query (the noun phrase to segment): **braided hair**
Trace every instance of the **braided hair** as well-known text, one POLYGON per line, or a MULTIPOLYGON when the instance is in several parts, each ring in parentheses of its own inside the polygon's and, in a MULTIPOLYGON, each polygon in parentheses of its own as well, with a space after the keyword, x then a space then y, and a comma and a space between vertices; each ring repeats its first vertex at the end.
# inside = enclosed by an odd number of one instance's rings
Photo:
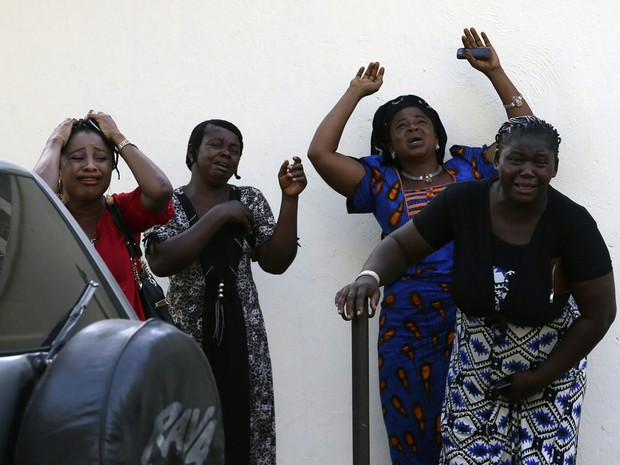
POLYGON ((532 115, 513 117, 502 124, 495 138, 497 145, 496 159, 498 157, 503 147, 509 143, 513 137, 523 135, 531 135, 543 137, 549 142, 557 160, 558 160, 559 147, 561 140, 558 132, 552 125, 541 119, 532 115))

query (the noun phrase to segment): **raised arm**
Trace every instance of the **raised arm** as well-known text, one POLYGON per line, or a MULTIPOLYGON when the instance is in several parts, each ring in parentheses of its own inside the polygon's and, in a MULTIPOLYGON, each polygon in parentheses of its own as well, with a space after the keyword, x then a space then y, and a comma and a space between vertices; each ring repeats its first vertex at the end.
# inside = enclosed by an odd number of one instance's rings
MULTIPOLYGON (((464 34, 461 39, 465 49, 472 48, 486 47, 490 49, 491 55, 489 59, 475 59, 470 52, 466 50, 467 61, 475 69, 483 73, 490 81, 499 96, 500 102, 504 107, 508 118, 533 114, 527 102, 506 74, 500 63, 499 58, 487 35, 483 32, 479 35, 473 27, 464 29, 464 34)), ((495 154, 495 144, 492 144, 491 149, 487 151, 486 157, 489 162, 493 162, 495 154)))
POLYGON ((308 158, 324 181, 334 190, 347 198, 352 196, 356 187, 364 176, 364 169, 361 164, 347 156, 336 152, 346 124, 357 105, 361 99, 378 91, 383 82, 384 68, 380 67, 379 62, 371 62, 366 69, 361 67, 343 95, 332 109, 326 116, 318 127, 308 149, 308 158))
POLYGON ((278 177, 282 193, 281 205, 275 230, 269 241, 257 247, 257 260, 262 269, 273 274, 280 274, 286 271, 295 258, 297 251, 297 219, 299 194, 305 189, 307 182, 300 157, 293 157, 295 163, 289 164, 288 160, 284 161, 279 170, 278 177))
POLYGON ((84 119, 92 119, 97 123, 104 136, 118 148, 121 143, 122 147, 118 152, 129 168, 142 191, 141 198, 142 204, 146 210, 157 213, 163 211, 167 206, 172 196, 173 190, 171 183, 162 170, 135 145, 127 139, 110 116, 101 112, 90 111, 84 119))
POLYGON ((41 155, 34 168, 34 172, 40 176, 43 180, 52 190, 56 191, 59 180, 60 160, 62 149, 67 143, 70 137, 72 129, 77 120, 74 118, 67 118, 61 124, 57 126, 49 137, 43 150, 41 155))

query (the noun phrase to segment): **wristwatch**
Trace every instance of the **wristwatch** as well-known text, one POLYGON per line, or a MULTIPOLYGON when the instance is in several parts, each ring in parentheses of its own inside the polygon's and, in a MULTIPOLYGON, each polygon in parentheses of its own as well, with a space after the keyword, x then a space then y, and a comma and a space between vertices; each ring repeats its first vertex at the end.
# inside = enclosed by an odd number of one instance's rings
POLYGON ((513 96, 511 102, 508 104, 503 104, 504 108, 509 109, 515 107, 521 107, 523 104, 523 99, 521 95, 515 95, 517 96, 513 96))

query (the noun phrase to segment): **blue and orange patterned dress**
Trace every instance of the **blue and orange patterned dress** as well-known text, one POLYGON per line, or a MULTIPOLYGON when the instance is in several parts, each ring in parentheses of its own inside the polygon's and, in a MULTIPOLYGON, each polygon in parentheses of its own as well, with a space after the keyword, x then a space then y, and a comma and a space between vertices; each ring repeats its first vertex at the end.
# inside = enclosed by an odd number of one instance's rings
MULTIPOLYGON (((455 324, 455 308, 449 293, 451 278, 453 247, 451 243, 428 256, 422 263, 413 265, 395 282, 385 287, 380 317, 378 341, 378 360, 381 403, 390 446, 390 452, 393 465, 437 465, 441 443, 440 428, 441 411, 455 324)), ((360 159, 367 171, 354 195, 347 203, 349 213, 373 213, 384 234, 389 234, 404 224, 449 184, 404 192, 399 172, 392 166, 382 166, 383 156, 374 155, 360 159)), ((488 147, 453 146, 450 150, 452 158, 444 163, 445 170, 458 182, 495 176, 497 170, 483 158, 488 147)))

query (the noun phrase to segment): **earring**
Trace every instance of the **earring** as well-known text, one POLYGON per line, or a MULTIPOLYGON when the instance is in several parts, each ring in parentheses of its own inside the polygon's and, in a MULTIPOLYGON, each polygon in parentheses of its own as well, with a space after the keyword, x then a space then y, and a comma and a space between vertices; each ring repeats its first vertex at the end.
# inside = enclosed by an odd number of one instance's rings
POLYGON ((391 158, 395 160, 396 159, 396 155, 395 152, 391 152, 391 158))
POLYGON ((58 182, 56 192, 55 192, 58 198, 61 199, 63 198, 63 187, 62 180, 59 175, 58 182))
POLYGON ((439 151, 440 147, 440 145, 438 144, 436 144, 435 149, 437 151, 439 151))

